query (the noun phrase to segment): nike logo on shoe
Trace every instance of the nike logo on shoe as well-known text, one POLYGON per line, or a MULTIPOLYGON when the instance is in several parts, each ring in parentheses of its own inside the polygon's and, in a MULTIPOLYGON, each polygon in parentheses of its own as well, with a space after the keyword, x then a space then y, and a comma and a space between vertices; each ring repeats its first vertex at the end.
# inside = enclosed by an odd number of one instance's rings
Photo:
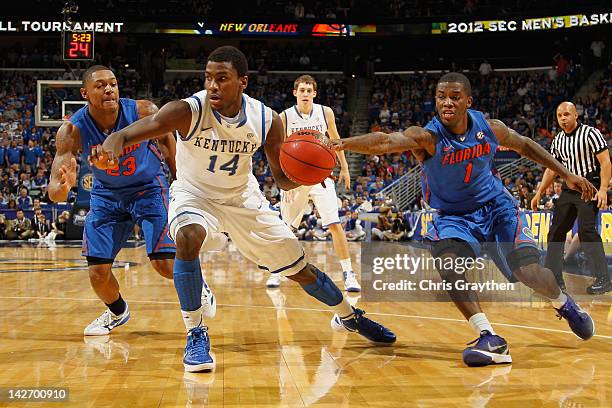
POLYGON ((488 351, 491 352, 498 352, 498 350, 502 349, 507 346, 504 345, 497 346, 495 347, 491 347, 491 345, 488 341, 487 343, 488 351))

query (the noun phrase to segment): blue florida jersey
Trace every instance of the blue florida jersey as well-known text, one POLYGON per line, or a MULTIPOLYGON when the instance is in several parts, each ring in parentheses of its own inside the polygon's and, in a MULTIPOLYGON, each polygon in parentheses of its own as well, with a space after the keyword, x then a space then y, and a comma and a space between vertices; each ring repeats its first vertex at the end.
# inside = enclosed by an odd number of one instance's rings
POLYGON ((423 191, 426 202, 433 208, 449 214, 462 214, 469 213, 474 211, 501 194, 506 194, 502 181, 496 174, 493 163, 493 159, 499 143, 497 139, 487 122, 482 112, 468 109, 469 120, 468 131, 462 135, 451 134, 444 126, 436 116, 424 128, 436 135, 437 139, 434 155, 423 162, 423 191))
MULTIPOLYGON (((155 143, 151 141, 144 141, 132 146, 126 147, 119 158, 119 167, 114 169, 102 170, 92 167, 94 178, 93 194, 112 196, 116 195, 125 196, 151 188, 167 188, 167 183, 162 166, 163 158, 155 143)), ((90 114, 86 105, 70 117, 70 121, 79 128, 83 160, 87 160, 92 147, 103 143, 107 136, 97 128, 90 114)), ((139 119, 136 100, 120 98, 119 103, 119 118, 113 131, 117 131, 126 127, 139 119)))

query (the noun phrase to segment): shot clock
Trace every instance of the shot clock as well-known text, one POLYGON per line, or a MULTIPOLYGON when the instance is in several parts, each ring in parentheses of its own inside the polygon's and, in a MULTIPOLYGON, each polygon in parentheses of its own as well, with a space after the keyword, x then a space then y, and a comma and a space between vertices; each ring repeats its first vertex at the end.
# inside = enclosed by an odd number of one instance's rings
POLYGON ((94 30, 88 30, 86 31, 63 31, 63 59, 66 61, 92 61, 94 58, 94 30))

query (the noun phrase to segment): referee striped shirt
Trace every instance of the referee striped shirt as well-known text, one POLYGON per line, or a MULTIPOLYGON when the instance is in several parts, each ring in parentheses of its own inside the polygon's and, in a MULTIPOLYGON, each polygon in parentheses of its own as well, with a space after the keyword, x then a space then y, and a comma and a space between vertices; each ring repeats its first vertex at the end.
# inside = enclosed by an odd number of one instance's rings
POLYGON ((571 172, 579 176, 591 178, 594 177, 599 177, 600 165, 596 157, 597 154, 607 149, 607 143, 598 129, 584 124, 578 124, 574 131, 566 134, 563 130, 558 133, 553 140, 550 149, 551 154, 567 168, 571 172))

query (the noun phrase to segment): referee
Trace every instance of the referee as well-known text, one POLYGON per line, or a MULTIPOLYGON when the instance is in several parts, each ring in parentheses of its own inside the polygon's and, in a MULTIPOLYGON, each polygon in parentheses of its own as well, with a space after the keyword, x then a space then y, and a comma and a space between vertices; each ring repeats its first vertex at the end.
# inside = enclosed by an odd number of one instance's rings
MULTIPOLYGON (((577 122, 577 112, 574 104, 570 102, 562 102, 557 109, 557 120, 562 130, 555 137, 551 145, 551 154, 573 173, 586 178, 599 188, 593 201, 585 202, 581 199, 580 193, 569 189, 564 182, 562 192, 554 207, 552 224, 548 236, 548 247, 545 264, 547 268, 552 270, 562 290, 566 290, 562 274, 563 250, 566 236, 578 217, 578 233, 582 248, 590 261, 591 268, 596 277, 595 282, 586 289, 589 294, 602 294, 612 290, 605 254, 601 238, 597 230, 597 221, 599 209, 607 209, 607 192, 611 174, 611 161, 606 141, 597 129, 577 122)), ((542 195, 557 175, 551 170, 546 168, 542 181, 536 194, 531 203, 531 207, 535 211, 542 195)))

